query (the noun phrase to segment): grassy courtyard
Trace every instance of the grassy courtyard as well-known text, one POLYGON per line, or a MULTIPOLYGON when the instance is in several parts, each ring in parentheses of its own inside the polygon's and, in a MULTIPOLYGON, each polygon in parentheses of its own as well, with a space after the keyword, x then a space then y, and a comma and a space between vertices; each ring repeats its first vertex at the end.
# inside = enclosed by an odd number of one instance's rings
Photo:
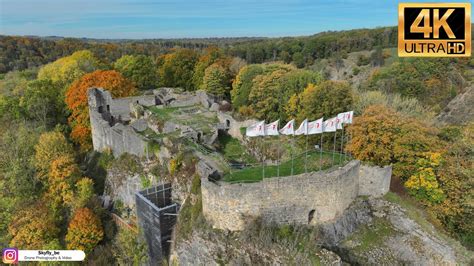
MULTIPOLYGON (((334 156, 334 165, 342 165, 349 160, 348 156, 344 162, 344 156, 338 153, 324 152, 321 155, 319 151, 308 152, 307 161, 307 171, 309 172, 327 169, 333 166, 333 154, 334 156)), ((265 178, 269 178, 279 176, 288 176, 292 175, 292 163, 293 165, 293 175, 305 173, 305 154, 300 154, 302 155, 295 156, 293 162, 290 160, 281 163, 279 167, 276 165, 266 165, 264 168, 265 178)), ((224 176, 223 180, 231 183, 252 182, 257 182, 262 180, 263 176, 263 169, 262 165, 254 165, 256 166, 238 170, 232 170, 224 176)))

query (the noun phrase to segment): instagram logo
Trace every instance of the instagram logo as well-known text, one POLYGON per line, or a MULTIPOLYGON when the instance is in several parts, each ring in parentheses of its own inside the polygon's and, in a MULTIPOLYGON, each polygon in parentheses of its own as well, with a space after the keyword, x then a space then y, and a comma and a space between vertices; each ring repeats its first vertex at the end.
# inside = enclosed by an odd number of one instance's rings
POLYGON ((2 254, 2 259, 3 263, 8 264, 14 264, 18 263, 18 249, 16 248, 4 248, 2 254))

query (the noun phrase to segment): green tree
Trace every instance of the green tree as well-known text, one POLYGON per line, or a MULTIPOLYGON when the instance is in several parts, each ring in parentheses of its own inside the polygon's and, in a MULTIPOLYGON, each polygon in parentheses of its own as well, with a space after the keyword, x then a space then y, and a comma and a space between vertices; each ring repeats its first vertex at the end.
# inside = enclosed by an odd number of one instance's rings
POLYGON ((349 110, 353 102, 353 99, 350 86, 346 82, 326 81, 318 85, 309 84, 303 92, 299 96, 299 105, 297 119, 300 121, 307 119, 311 120, 318 119, 322 117, 329 118, 338 114, 339 113, 349 110))
POLYGON ((237 109, 242 106, 248 105, 248 100, 251 90, 253 86, 253 79, 257 76, 263 73, 265 69, 263 65, 257 65, 248 65, 242 68, 234 80, 232 84, 231 99, 234 106, 237 109))
POLYGON ((94 183, 92 179, 85 177, 81 179, 76 183, 75 204, 75 208, 81 208, 85 207, 90 200, 94 195, 94 183))
POLYGON ((33 120, 39 121, 41 125, 46 128, 51 127, 60 121, 64 122, 65 118, 65 105, 61 95, 61 88, 50 80, 36 80, 28 83, 24 94, 20 100, 20 105, 24 110, 27 117, 33 120))
POLYGON ((4 126, 0 132, 0 245, 7 246, 10 240, 7 232, 7 228, 16 212, 20 209, 20 205, 24 202, 30 202, 35 200, 38 196, 38 181, 34 178, 35 172, 35 168, 32 159, 36 153, 34 147, 37 141, 39 134, 35 128, 24 124, 17 125, 10 120, 8 126, 4 126))
POLYGON ((156 70, 156 66, 154 62, 150 57, 143 55, 125 55, 120 58, 114 63, 114 68, 118 71, 125 77, 134 82, 138 89, 145 90, 154 89, 158 82, 156 70))
POLYGON ((114 244, 114 253, 120 265, 143 265, 146 261, 148 256, 147 253, 147 247, 145 242, 142 236, 130 230, 124 229, 120 229, 115 239, 114 244))
POLYGON ((206 68, 202 86, 204 90, 210 93, 218 96, 227 97, 229 93, 230 89, 229 79, 229 75, 223 67, 215 63, 206 68))
POLYGON ((160 86, 175 87, 180 87, 186 90, 190 91, 198 89, 194 87, 193 81, 194 67, 197 61, 197 55, 195 51, 188 49, 182 49, 176 49, 171 53, 165 55, 159 58, 159 66, 158 70, 159 78, 159 82, 160 86))
POLYGON ((277 69, 268 74, 256 76, 253 81, 254 83, 249 96, 250 107, 255 111, 255 115, 257 119, 261 119, 274 120, 279 119, 282 112, 280 110, 282 103, 286 101, 281 97, 283 88, 281 82, 280 82, 283 76, 295 68, 286 65, 277 66, 277 69))

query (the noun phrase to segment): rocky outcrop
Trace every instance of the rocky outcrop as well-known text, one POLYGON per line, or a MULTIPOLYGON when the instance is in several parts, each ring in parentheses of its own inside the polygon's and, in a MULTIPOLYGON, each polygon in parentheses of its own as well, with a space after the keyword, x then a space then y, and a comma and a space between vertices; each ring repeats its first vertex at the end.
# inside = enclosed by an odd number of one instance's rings
MULTIPOLYGON (((413 219, 406 209, 397 204, 382 198, 375 198, 359 197, 338 219, 313 228, 314 234, 308 231, 304 234, 316 236, 310 240, 316 243, 312 246, 307 242, 299 248, 310 252, 303 254, 298 253, 290 256, 286 253, 291 245, 282 245, 281 243, 291 243, 295 236, 294 234, 286 240, 275 241, 275 235, 264 230, 257 232, 250 230, 237 233, 212 229, 208 227, 196 229, 189 238, 178 240, 170 260, 182 265, 216 265, 220 264, 233 265, 280 265, 291 264, 308 265, 314 263, 306 254, 311 254, 318 260, 321 265, 343 265, 344 262, 353 265, 469 265, 472 258, 472 253, 463 248, 460 244, 425 224, 421 225, 413 219), (254 234, 253 242, 246 238, 244 234, 254 234)), ((416 219, 426 222, 422 216, 416 219)))
POLYGON ((474 105, 474 86, 472 86, 467 88, 465 92, 456 96, 453 100, 451 100, 445 108, 436 119, 443 124, 456 125, 465 124, 473 121, 474 113, 474 108, 472 108, 474 105))
POLYGON ((337 253, 343 260, 355 265, 388 265, 397 264, 420 265, 448 265, 469 264, 469 260, 473 258, 470 252, 471 258, 465 255, 467 251, 453 240, 443 235, 432 228, 423 227, 408 216, 407 211, 397 204, 388 201, 381 198, 372 198, 366 199, 360 198, 338 219, 332 223, 325 224, 320 227, 321 238, 323 246, 337 253))

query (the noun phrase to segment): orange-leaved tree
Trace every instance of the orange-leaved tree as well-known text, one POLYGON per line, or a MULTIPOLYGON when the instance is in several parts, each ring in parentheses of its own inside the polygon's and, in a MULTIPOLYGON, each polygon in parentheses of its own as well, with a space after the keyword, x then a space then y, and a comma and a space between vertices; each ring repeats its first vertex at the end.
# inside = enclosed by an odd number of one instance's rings
POLYGON ((435 136, 432 128, 417 121, 403 116, 395 111, 382 106, 369 106, 361 116, 355 118, 354 123, 348 129, 349 133, 352 137, 345 149, 353 154, 355 158, 381 166, 393 164, 393 176, 405 180, 411 176, 417 169, 416 163, 419 159, 424 157, 426 152, 435 151, 439 149, 437 140, 435 136))
POLYGON ((81 250, 87 253, 93 250, 96 245, 103 239, 104 235, 103 228, 100 220, 94 212, 88 208, 81 208, 76 210, 72 219, 69 224, 67 234, 65 239, 67 244, 67 249, 76 249, 81 250))
POLYGON ((123 77, 119 72, 112 70, 97 70, 97 71, 84 75, 83 77, 73 83, 67 90, 65 100, 69 110, 71 111, 69 122, 72 128, 71 137, 73 141, 81 145, 82 150, 86 150, 91 147, 89 113, 88 112, 88 105, 87 90, 92 87, 100 87, 110 91, 113 97, 125 97, 135 94, 136 89, 132 82, 123 77))

